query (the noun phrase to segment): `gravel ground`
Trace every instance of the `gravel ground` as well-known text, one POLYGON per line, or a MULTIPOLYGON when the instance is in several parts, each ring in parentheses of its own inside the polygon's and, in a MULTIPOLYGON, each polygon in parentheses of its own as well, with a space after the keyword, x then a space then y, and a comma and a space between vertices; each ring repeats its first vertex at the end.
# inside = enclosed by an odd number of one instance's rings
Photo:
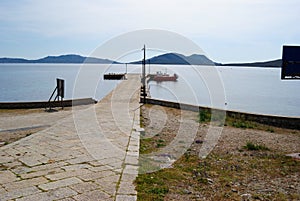
MULTIPOLYGON (((292 165, 280 164, 286 162, 279 160, 287 154, 296 153, 300 153, 300 131, 296 130, 284 129, 261 125, 259 129, 245 129, 228 126, 221 127, 221 134, 219 139, 213 149, 209 154, 206 159, 199 159, 199 164, 207 164, 211 167, 207 174, 207 180, 210 185, 202 185, 196 184, 192 178, 187 182, 181 181, 176 181, 173 186, 169 185, 169 191, 163 200, 270 200, 300 200, 300 168, 298 162, 292 165), (257 144, 267 147, 270 150, 264 151, 249 151, 244 148, 248 141, 257 144), (221 174, 226 171, 226 175, 237 174, 235 179, 228 178, 228 182, 224 181, 221 174), (284 168, 288 169, 286 172, 284 168)), ((190 135, 189 131, 178 130, 187 119, 197 121, 198 117, 198 113, 159 106, 145 105, 142 108, 142 122, 145 128, 145 137, 151 138, 159 132, 159 139, 164 141, 167 147, 179 132, 186 132, 185 135, 190 135)), ((206 142, 210 127, 209 123, 199 123, 197 127, 197 131, 193 142, 188 150, 188 154, 193 155, 199 155, 201 148, 206 142)), ((177 166, 182 164, 179 159, 177 166)))

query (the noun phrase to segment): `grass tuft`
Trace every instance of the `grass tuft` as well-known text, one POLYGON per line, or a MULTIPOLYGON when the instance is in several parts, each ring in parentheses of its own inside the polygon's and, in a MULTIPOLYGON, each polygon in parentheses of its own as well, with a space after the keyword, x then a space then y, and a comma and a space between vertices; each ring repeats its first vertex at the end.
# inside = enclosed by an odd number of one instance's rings
POLYGON ((199 122, 209 122, 211 119, 211 112, 208 110, 201 110, 199 113, 199 122))
POLYGON ((244 121, 236 120, 229 123, 229 125, 230 125, 237 128, 250 129, 257 127, 255 123, 247 121, 244 121))
POLYGON ((246 149, 250 151, 257 151, 261 150, 262 151, 266 151, 270 150, 269 148, 263 145, 261 145, 255 144, 251 142, 247 142, 247 144, 243 147, 246 149))

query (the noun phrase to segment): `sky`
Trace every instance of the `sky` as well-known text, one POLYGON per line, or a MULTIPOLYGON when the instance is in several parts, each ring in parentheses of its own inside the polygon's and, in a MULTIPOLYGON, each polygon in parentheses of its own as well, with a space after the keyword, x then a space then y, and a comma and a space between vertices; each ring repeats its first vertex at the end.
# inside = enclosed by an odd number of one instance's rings
POLYGON ((77 54, 88 56, 98 47, 102 44, 118 36, 128 32, 146 29, 156 29, 174 32, 191 40, 201 48, 209 58, 216 62, 228 63, 233 62, 244 62, 263 61, 281 58, 283 45, 300 45, 300 0, 183 0, 153 0, 149 1, 137 0, 48 0, 0 0, 0 57, 7 57, 36 59, 50 55, 77 54))

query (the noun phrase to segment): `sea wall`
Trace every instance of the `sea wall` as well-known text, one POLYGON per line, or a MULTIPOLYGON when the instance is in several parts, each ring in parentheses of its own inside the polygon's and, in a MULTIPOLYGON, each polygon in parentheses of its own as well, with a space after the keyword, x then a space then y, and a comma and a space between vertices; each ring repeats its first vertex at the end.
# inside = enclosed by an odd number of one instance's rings
MULTIPOLYGON (((295 129, 300 130, 300 118, 293 117, 289 117, 275 116, 269 115, 255 114, 242 112, 232 111, 225 111, 223 110, 204 107, 186 104, 184 104, 173 102, 161 100, 146 98, 145 104, 149 104, 158 105, 168 107, 186 110, 195 111, 207 110, 211 112, 213 110, 216 112, 226 112, 226 116, 231 118, 236 119, 255 122, 263 124, 282 128, 295 129)), ((145 100, 141 99, 141 103, 145 100)))
MULTIPOLYGON (((27 109, 40 108, 44 108, 49 107, 49 103, 47 102, 3 102, 1 103, 0 104, 0 109, 27 109)), ((51 107, 59 107, 63 106, 64 107, 68 107, 80 105, 84 105, 93 104, 97 103, 97 101, 91 98, 85 98, 81 99, 65 100, 62 102, 57 102, 59 101, 53 102, 51 102, 51 107)))

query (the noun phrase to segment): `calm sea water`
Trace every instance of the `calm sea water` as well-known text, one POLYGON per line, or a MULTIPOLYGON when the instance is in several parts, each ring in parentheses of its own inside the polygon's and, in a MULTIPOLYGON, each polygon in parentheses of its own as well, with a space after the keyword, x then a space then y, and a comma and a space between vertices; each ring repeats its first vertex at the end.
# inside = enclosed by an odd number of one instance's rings
POLYGON ((102 74, 104 73, 107 67, 92 64, 83 66, 79 64, 0 64, 0 102, 10 102, 33 101, 43 101, 48 100, 56 86, 56 78, 60 78, 65 80, 65 99, 91 97, 98 100, 102 98, 114 88, 118 82, 116 81, 104 82, 102 74), (97 84, 91 83, 91 79, 97 77, 97 84), (81 80, 85 75, 86 79, 83 84, 81 80), (75 85, 80 82, 81 86, 75 85))
MULTIPOLYGON (((280 76, 280 69, 276 68, 216 67, 206 66, 171 66, 155 65, 151 67, 147 66, 147 72, 166 71, 170 74, 176 73, 180 76, 177 82, 149 83, 150 93, 152 98, 175 101, 186 103, 238 111, 243 111, 253 113, 300 117, 300 81, 294 80, 281 81, 280 76)), ((99 100, 111 91, 118 83, 118 81, 103 81, 103 73, 113 72, 118 73, 125 72, 125 65, 111 65, 113 66, 90 64, 85 65, 73 64, 0 64, 0 102, 39 101, 48 99, 55 87, 57 78, 65 79, 66 85, 66 95, 65 99, 91 97, 99 100)), ((140 65, 128 65, 128 73, 140 73, 141 69, 140 65)))

